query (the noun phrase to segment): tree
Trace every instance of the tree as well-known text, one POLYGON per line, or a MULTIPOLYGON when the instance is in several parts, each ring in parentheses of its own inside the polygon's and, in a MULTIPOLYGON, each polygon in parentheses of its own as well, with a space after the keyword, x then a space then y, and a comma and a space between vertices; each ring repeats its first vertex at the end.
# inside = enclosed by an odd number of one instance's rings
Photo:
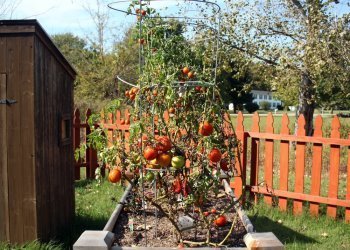
POLYGON ((312 135, 312 122, 314 110, 318 102, 322 101, 320 93, 335 86, 341 86, 345 97, 350 94, 348 86, 349 76, 349 51, 342 46, 349 44, 347 37, 349 24, 349 14, 344 14, 340 17, 335 17, 331 9, 341 1, 297 0, 245 1, 235 1, 227 0, 228 6, 227 11, 224 16, 222 41, 225 46, 245 53, 253 60, 259 60, 276 69, 274 77, 273 87, 278 89, 288 80, 294 91, 298 87, 298 115, 303 114, 306 120, 306 130, 308 135, 312 135), (338 72, 339 76, 332 78, 333 72, 338 72), (291 78, 287 79, 289 74, 291 78))
POLYGON ((223 99, 226 104, 233 103, 234 107, 234 113, 237 109, 242 110, 244 104, 250 103, 253 101, 253 97, 250 92, 253 79, 252 75, 249 69, 249 67, 245 67, 243 62, 244 60, 242 55, 233 55, 233 53, 223 53, 225 56, 222 61, 222 65, 220 66, 218 75, 217 77, 220 84, 220 91, 223 99))
POLYGON ((7 18, 11 19, 14 12, 21 2, 21 0, 0 0, 0 19, 3 19, 7 18))

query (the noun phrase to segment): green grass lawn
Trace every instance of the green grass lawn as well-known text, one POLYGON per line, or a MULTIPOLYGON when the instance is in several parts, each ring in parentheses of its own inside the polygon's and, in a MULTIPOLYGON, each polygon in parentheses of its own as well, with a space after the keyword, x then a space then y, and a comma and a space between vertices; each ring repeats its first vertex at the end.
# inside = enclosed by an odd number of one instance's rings
POLYGON ((100 185, 97 185, 97 182, 93 180, 81 180, 75 182, 75 193, 76 215, 73 223, 71 232, 67 232, 59 236, 57 241, 54 241, 47 244, 43 244, 36 241, 19 246, 10 245, 0 242, 0 250, 4 249, 15 250, 19 249, 48 250, 61 250, 70 249, 74 243, 85 230, 102 230, 116 206, 123 192, 122 187, 105 181, 100 185))
POLYGON ((295 216, 290 212, 282 212, 277 208, 271 208, 260 202, 259 204, 249 209, 248 210, 248 214, 257 232, 273 232, 286 247, 286 249, 350 249, 350 225, 343 222, 330 219, 325 216, 321 216, 317 218, 312 217, 305 212, 305 213, 299 216, 295 216))
MULTIPOLYGON (((335 221, 322 216, 318 218, 314 218, 306 214, 296 217, 289 213, 285 213, 281 212, 277 209, 268 207, 263 204, 259 204, 246 210, 251 219, 256 231, 261 232, 271 231, 285 244, 287 249, 350 249, 350 225, 339 221, 335 221)), ((82 180, 76 182, 76 218, 74 222, 72 231, 61 236, 59 241, 46 244, 42 244, 38 242, 31 242, 25 245, 17 246, 11 246, 4 243, 0 243, 0 249, 34 249, 57 250, 70 249, 72 245, 84 230, 102 230, 110 215, 117 204, 117 201, 123 192, 122 188, 116 185, 112 185, 105 181, 99 186, 96 185, 96 181, 82 180)))

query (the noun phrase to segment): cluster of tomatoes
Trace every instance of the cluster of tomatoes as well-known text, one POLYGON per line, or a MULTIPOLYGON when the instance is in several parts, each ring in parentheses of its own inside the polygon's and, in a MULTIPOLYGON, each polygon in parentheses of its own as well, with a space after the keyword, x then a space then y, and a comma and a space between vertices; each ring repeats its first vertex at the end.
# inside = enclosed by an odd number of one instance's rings
POLYGON ((126 98, 127 98, 132 101, 134 101, 137 94, 138 94, 139 90, 140 89, 136 87, 132 87, 130 90, 126 90, 125 93, 126 98))
POLYGON ((168 136, 158 136, 155 138, 156 142, 155 145, 147 145, 143 152, 144 159, 148 161, 147 167, 155 169, 171 167, 175 169, 181 169, 185 164, 185 157, 181 155, 175 155, 171 152, 172 146, 172 142, 168 136))
POLYGON ((194 78, 195 74, 194 72, 190 70, 190 68, 186 66, 187 67, 185 67, 181 70, 182 74, 183 75, 179 77, 183 78, 183 76, 187 76, 188 79, 190 79, 194 78))

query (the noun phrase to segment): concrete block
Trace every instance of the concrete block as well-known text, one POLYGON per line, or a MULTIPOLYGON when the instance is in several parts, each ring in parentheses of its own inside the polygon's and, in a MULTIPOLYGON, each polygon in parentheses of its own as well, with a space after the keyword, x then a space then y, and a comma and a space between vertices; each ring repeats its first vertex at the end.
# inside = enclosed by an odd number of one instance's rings
POLYGON ((246 245, 249 250, 283 250, 284 246, 272 232, 267 232, 265 233, 249 233, 244 236, 244 241, 246 245))
POLYGON ((84 231, 83 233, 75 243, 73 246, 73 250, 106 250, 110 249, 113 243, 114 239, 114 234, 108 231, 84 231))

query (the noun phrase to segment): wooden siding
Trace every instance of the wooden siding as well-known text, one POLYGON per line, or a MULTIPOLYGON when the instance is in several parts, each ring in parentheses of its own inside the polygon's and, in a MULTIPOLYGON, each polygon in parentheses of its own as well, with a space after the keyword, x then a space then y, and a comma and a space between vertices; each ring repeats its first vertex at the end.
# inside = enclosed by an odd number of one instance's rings
POLYGON ((73 100, 73 79, 65 73, 65 69, 57 61, 48 48, 44 45, 40 39, 35 39, 35 46, 36 68, 35 75, 35 91, 37 95, 35 101, 35 116, 36 153, 37 173, 36 177, 37 189, 38 224, 40 228, 39 233, 39 238, 48 239, 50 235, 56 235, 62 230, 66 230, 72 223, 74 212, 74 187, 73 150, 72 142, 62 145, 60 141, 60 120, 63 115, 69 114, 72 122, 73 100))
POLYGON ((61 117, 68 117, 72 123, 73 103, 73 84, 75 72, 46 35, 39 24, 31 21, 0 21, 0 99, 15 99, 17 103, 10 105, 0 105, 0 237, 0 241, 9 241, 13 243, 21 243, 39 238, 45 240, 57 237, 61 230, 68 230, 72 224, 74 213, 74 186, 73 153, 72 140, 66 140, 63 144, 60 137, 61 117))

